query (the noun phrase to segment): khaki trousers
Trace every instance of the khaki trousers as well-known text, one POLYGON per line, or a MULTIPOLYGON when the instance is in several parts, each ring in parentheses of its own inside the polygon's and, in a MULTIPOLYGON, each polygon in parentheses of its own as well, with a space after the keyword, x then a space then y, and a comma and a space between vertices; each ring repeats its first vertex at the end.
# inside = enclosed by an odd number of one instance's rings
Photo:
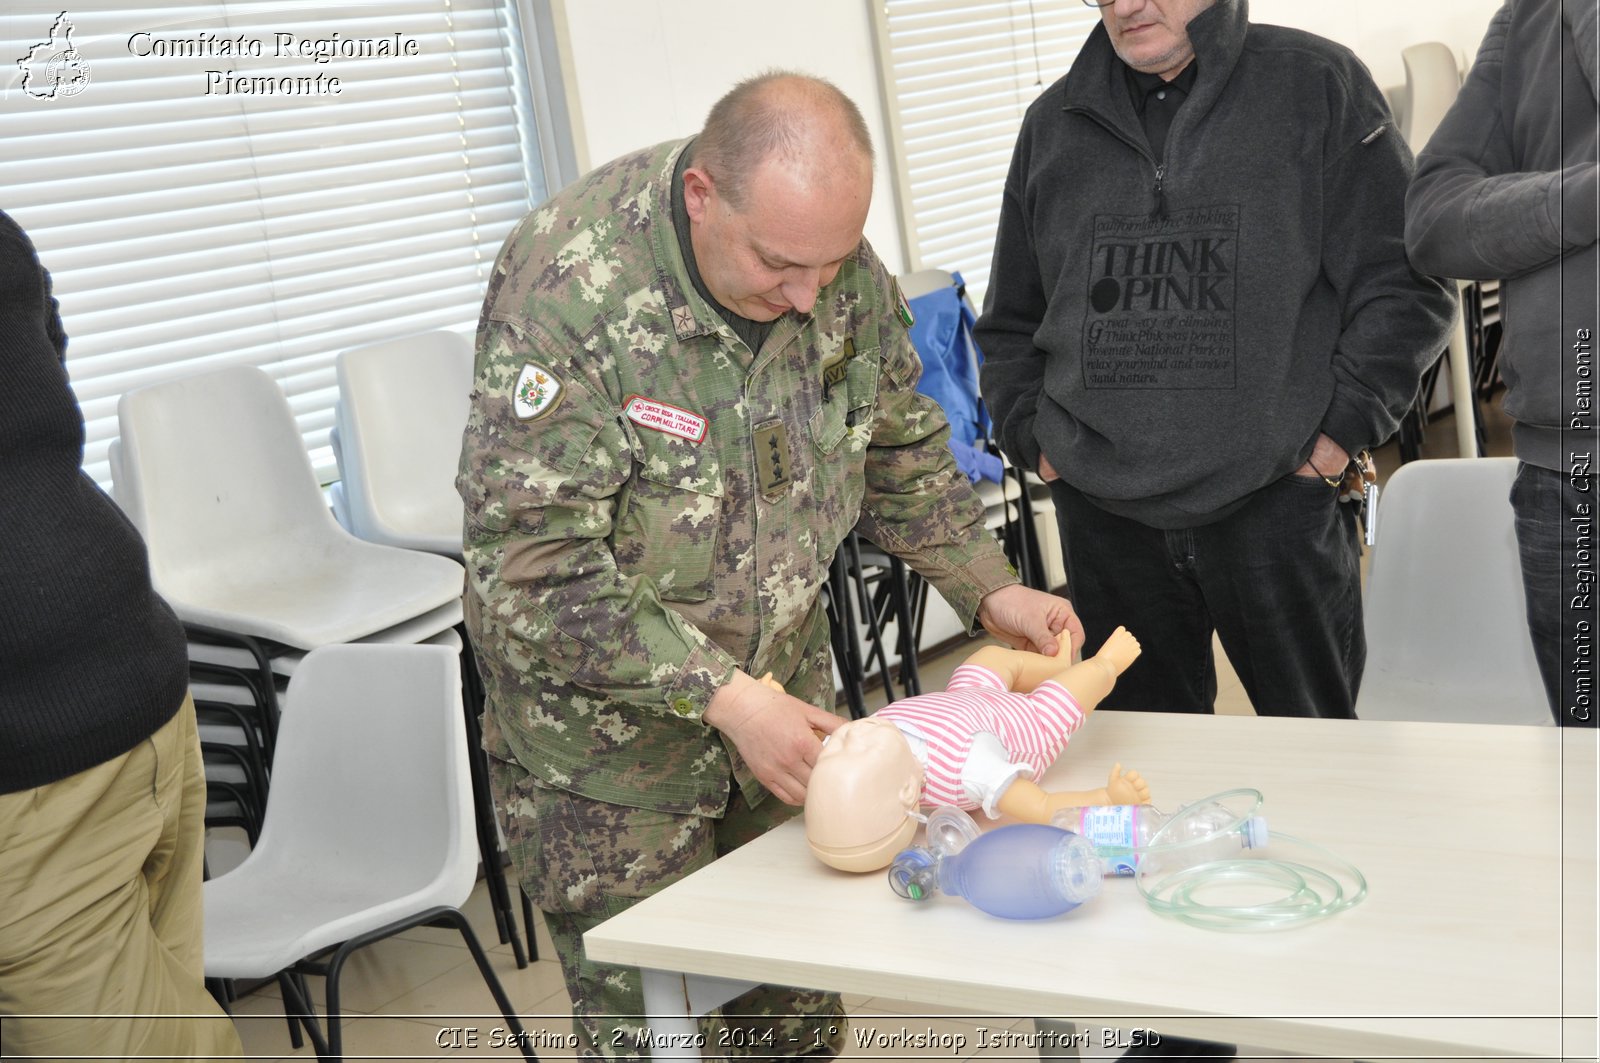
POLYGON ((7 1056, 210 1058, 243 1054, 233 1023, 204 988, 201 898, 205 789, 193 702, 187 698, 175 718, 128 753, 60 781, 29 790, 0 795, 0 1045, 7 1056))

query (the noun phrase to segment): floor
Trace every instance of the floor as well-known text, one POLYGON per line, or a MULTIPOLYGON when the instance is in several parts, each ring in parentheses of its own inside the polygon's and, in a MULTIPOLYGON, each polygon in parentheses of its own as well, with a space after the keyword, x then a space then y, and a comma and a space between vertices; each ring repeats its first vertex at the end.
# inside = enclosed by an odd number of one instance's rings
MULTIPOLYGON (((423 1059, 446 1058, 517 1058, 495 1033, 504 1026, 464 944, 451 930, 419 929, 369 948, 350 961, 343 980, 345 1053, 351 1058, 423 1059)), ((886 998, 846 997, 856 1037, 868 1041, 907 1028, 918 1034, 929 1031, 949 1047, 914 1052, 909 1059, 1037 1059, 1031 1048, 1008 1047, 999 1032, 1023 1036, 1033 1032, 1033 1019, 1010 1017, 979 1017, 886 998)), ((541 924, 537 930, 539 960, 517 970, 509 945, 498 944, 487 896, 481 882, 465 909, 492 961, 542 1060, 570 1058, 570 1006, 553 950, 541 924)), ((297 1051, 291 1047, 277 985, 267 983, 242 996, 233 1009, 248 1056, 260 1059, 304 1058, 313 1054, 308 1045, 297 1051)), ((1219 678, 1218 713, 1254 714, 1242 686, 1218 645, 1219 678)), ((1457 457, 1453 423, 1448 416, 1430 426, 1423 450, 1424 457, 1457 457)), ((967 647, 921 664, 924 686, 937 689, 967 651, 967 647)), ((1486 416, 1489 453, 1509 454, 1509 424, 1496 406, 1486 416)), ((1084 1060, 1116 1058, 1123 1049, 1101 1044, 1101 1030, 1079 1032, 1076 1040, 1094 1042, 1077 1050, 1084 1060)), ((853 1047, 848 1058, 885 1059, 906 1057, 904 1050, 880 1043, 853 1047)), ((1397 454, 1392 446, 1377 454, 1382 477, 1399 465, 1397 454)), ((322 979, 311 978, 311 987, 320 1012, 323 995, 322 979)), ((1241 1049, 1241 1058, 1278 1058, 1259 1050, 1241 1049)))

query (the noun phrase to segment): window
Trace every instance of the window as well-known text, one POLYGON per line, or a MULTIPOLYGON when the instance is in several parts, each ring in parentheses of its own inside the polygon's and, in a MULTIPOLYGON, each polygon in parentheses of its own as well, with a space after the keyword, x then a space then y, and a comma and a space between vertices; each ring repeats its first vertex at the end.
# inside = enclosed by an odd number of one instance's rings
POLYGON ((523 29, 511 0, 398 0, 342 7, 229 0, 137 5, 90 0, 63 13, 30 4, 0 14, 0 40, 16 42, 0 71, 0 205, 28 231, 52 275, 69 337, 68 369, 86 419, 86 469, 104 485, 119 395, 142 384, 228 364, 256 364, 274 376, 287 395, 321 478, 334 476, 327 438, 336 399, 335 356, 344 348, 416 331, 473 328, 495 254, 513 223, 546 195, 523 58, 523 29))
POLYGON ((1063 75, 1101 16, 1078 0, 879 0, 875 5, 893 156, 898 182, 908 271, 932 267, 962 271, 973 297, 980 305, 986 287, 1005 177, 1024 111, 1043 89, 1063 75))

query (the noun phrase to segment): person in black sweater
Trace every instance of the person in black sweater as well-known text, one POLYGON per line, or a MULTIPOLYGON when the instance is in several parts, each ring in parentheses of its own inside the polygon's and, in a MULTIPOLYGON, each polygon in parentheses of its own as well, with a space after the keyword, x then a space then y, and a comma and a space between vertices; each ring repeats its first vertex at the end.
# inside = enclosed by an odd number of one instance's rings
POLYGON ((205 790, 182 626, 152 587, 144 544, 133 526, 81 468, 85 428, 65 367, 66 338, 46 274, 29 238, 11 217, 0 211, 0 708, 0 1004, 6 1052, 22 1055, 225 1056, 243 1052, 231 1022, 203 987, 201 897, 205 790))
POLYGON ((1022 125, 1003 195, 991 281, 975 334, 982 353, 981 387, 1005 454, 1049 483, 1061 527, 1068 584, 1091 650, 1123 623, 1149 647, 1100 708, 1212 713, 1217 685, 1212 636, 1218 636, 1258 715, 1352 718, 1365 659, 1355 507, 1338 503, 1357 454, 1388 439, 1417 393, 1422 371, 1443 351, 1456 310, 1451 288, 1414 271, 1404 255, 1404 198, 1413 163, 1379 88, 1349 49, 1303 31, 1251 22, 1247 0, 1120 0, 1108 5, 1068 72, 1032 103, 1022 125))

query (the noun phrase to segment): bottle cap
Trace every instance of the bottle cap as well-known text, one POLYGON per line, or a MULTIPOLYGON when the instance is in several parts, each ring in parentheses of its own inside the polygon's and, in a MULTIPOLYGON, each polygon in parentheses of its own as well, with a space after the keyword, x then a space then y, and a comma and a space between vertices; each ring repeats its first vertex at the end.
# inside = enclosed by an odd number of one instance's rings
POLYGON ((1062 844, 1057 847, 1054 854, 1054 875, 1064 899, 1080 904, 1100 894, 1103 884, 1103 871, 1101 859, 1094 846, 1085 838, 1071 832, 1063 832, 1062 844))
POLYGON ((1260 815, 1255 815, 1248 818, 1241 828, 1245 847, 1251 849, 1257 849, 1266 847, 1270 839, 1266 818, 1260 815))

